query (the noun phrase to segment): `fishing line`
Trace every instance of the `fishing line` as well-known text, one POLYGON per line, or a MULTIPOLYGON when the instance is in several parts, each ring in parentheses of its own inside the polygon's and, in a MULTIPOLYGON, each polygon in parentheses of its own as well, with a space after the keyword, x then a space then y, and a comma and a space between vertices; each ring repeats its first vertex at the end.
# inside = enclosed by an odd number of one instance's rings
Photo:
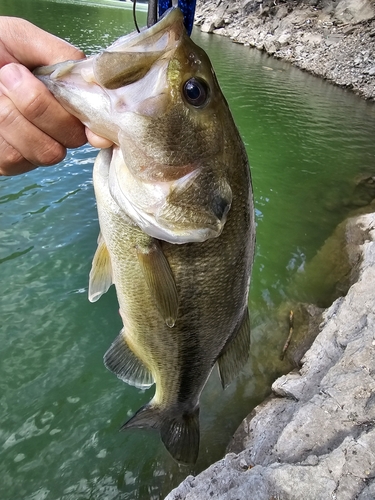
MULTIPOLYGON (((149 27, 153 25, 157 22, 157 0, 149 0, 148 6, 147 21, 147 27, 149 27)), ((136 4, 137 0, 133 0, 133 18, 134 24, 138 33, 140 33, 139 25, 138 25, 136 17, 136 4)))
POLYGON ((136 15, 136 0, 133 0, 133 19, 137 32, 140 33, 140 30, 137 22, 136 15))

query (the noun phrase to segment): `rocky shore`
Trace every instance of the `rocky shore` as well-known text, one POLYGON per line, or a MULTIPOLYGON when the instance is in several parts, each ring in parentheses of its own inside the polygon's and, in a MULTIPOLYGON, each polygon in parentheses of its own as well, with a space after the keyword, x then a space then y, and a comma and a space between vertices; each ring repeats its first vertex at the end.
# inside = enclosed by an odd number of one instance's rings
POLYGON ((203 500, 207 499, 234 500, 373 500, 375 496, 375 244, 375 213, 370 213, 348 219, 345 223, 346 250, 357 270, 356 278, 345 297, 338 298, 323 314, 323 321, 318 327, 319 332, 314 342, 303 358, 300 368, 276 380, 272 387, 272 396, 252 412, 242 423, 229 447, 229 454, 196 477, 188 476, 165 500, 203 500))
POLYGON ((196 22, 202 31, 229 37, 235 42, 262 50, 275 57, 289 62, 317 76, 322 77, 340 86, 350 89, 367 99, 375 99, 375 2, 370 0, 216 0, 198 0, 196 22))
MULTIPOLYGON (((338 245, 347 256, 345 279, 349 276, 348 291, 321 314, 317 315, 315 340, 302 359, 299 368, 274 382, 271 396, 254 410, 242 423, 228 448, 226 456, 196 477, 188 476, 165 500, 203 500, 208 499, 233 500, 375 500, 375 212, 375 201, 367 209, 368 213, 351 217, 337 227, 344 243, 338 245)), ((367 99, 375 99, 375 2, 368 0, 308 0, 304 1, 260 0, 198 0, 197 23, 203 31, 231 37, 233 41, 258 48, 336 84, 352 90, 367 99)), ((332 254, 332 241, 327 241, 327 247, 332 254)))

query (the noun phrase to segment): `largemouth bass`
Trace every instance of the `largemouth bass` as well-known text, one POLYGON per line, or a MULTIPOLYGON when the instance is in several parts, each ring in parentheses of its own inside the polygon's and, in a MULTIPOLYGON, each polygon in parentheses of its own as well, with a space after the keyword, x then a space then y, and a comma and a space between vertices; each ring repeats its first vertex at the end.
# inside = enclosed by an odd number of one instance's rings
POLYGON ((148 427, 158 429, 165 447, 177 461, 190 464, 196 461, 199 448, 199 398, 213 367, 217 362, 223 387, 227 386, 237 375, 248 358, 250 342, 248 293, 255 241, 254 211, 249 167, 245 149, 206 53, 191 41, 185 31, 181 11, 172 8, 157 24, 143 31, 121 38, 101 53, 85 60, 63 63, 39 69, 35 72, 63 105, 95 132, 113 141, 113 148, 101 150, 95 162, 93 177, 100 227, 100 235, 90 274, 89 299, 94 302, 114 283, 124 327, 103 358, 105 365, 124 381, 137 387, 156 386, 154 397, 121 428, 148 427))

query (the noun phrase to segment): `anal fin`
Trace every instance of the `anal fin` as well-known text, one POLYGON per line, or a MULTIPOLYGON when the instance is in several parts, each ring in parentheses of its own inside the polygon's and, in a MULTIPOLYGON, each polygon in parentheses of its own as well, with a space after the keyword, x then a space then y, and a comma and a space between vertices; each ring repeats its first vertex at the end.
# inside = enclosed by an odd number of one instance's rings
POLYGON ((141 268, 149 289, 154 300, 158 310, 165 322, 169 327, 173 327, 177 318, 178 304, 178 295, 175 280, 172 271, 157 239, 151 239, 151 243, 147 246, 142 247, 138 246, 137 251, 138 258, 141 268))
POLYGON ((162 412, 157 406, 153 406, 151 402, 143 407, 121 427, 121 431, 131 428, 150 428, 159 429, 162 441, 168 451, 177 462, 185 464, 194 464, 197 459, 199 451, 200 434, 199 425, 199 407, 194 410, 190 413, 182 413, 178 414, 174 411, 172 415, 167 412, 162 412))
POLYGON ((112 268, 110 256, 108 250, 101 233, 99 233, 98 240, 98 246, 93 259, 89 279, 89 289, 88 296, 90 302, 95 302, 108 290, 112 283, 112 268))
POLYGON ((147 388, 153 385, 154 381, 151 373, 138 357, 133 352, 128 345, 122 330, 110 347, 104 356, 104 364, 109 370, 116 374, 118 378, 129 384, 139 388, 147 388))
POLYGON ((232 340, 225 347, 218 360, 218 365, 221 382, 223 388, 226 388, 237 376, 247 361, 249 356, 250 346, 250 320, 247 306, 237 332, 232 340))

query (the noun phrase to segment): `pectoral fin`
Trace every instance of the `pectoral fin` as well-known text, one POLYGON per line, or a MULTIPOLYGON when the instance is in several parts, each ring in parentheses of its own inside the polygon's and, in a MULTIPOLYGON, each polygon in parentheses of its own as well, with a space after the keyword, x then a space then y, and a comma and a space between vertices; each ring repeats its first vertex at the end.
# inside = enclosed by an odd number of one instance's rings
POLYGON ((103 238, 100 232, 98 239, 98 246, 94 256, 89 277, 89 291, 88 293, 90 302, 95 302, 108 290, 112 283, 112 269, 110 257, 108 250, 103 238))
POLYGON ((137 356, 133 352, 128 345, 124 334, 124 330, 122 330, 110 347, 104 356, 104 364, 109 370, 116 374, 118 378, 129 384, 139 388, 147 388, 153 385, 154 381, 151 373, 137 356))
POLYGON ((177 318, 178 304, 178 295, 175 280, 168 262, 157 239, 152 239, 151 244, 146 247, 137 247, 137 253, 140 265, 151 294, 160 313, 165 322, 169 327, 173 327, 177 318))
POLYGON ((234 380, 247 361, 249 355, 250 345, 250 322, 248 308, 246 308, 237 333, 225 348, 218 359, 218 366, 222 387, 225 388, 234 380))

